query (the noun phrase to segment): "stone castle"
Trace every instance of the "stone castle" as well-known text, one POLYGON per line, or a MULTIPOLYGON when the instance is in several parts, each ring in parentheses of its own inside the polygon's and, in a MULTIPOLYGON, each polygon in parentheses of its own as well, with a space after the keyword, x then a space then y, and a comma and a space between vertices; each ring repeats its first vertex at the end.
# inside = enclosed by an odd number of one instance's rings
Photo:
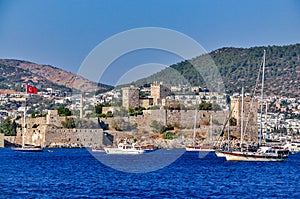
MULTIPOLYGON (((114 141, 112 135, 125 135, 127 130, 129 134, 137 134, 144 135, 148 133, 154 133, 151 124, 154 120, 162 125, 175 127, 182 132, 188 132, 192 134, 195 123, 195 110, 177 110, 165 109, 162 105, 162 100, 170 94, 170 90, 160 83, 151 84, 149 99, 140 99, 139 95, 140 89, 132 86, 121 89, 123 93, 122 102, 123 108, 134 108, 145 105, 150 106, 156 105, 161 108, 154 110, 144 110, 142 115, 123 117, 102 118, 101 120, 110 127, 108 133, 104 132, 100 127, 96 129, 82 129, 76 128, 70 129, 62 127, 62 123, 67 118, 59 116, 57 110, 49 110, 46 117, 26 118, 26 128, 18 129, 17 136, 13 137, 6 136, 5 138, 8 142, 22 144, 22 137, 24 133, 24 143, 28 144, 39 145, 43 147, 91 147, 107 145, 112 145, 114 141), (117 123, 123 123, 131 128, 118 129, 113 126, 117 123)), ((242 122, 242 102, 241 98, 231 98, 231 117, 236 119, 236 125, 230 127, 230 131, 238 137, 241 131, 242 125, 246 140, 256 140, 258 131, 257 124, 257 117, 258 103, 247 96, 244 100, 244 118, 242 122)), ((213 111, 197 110, 196 119, 196 125, 197 131, 204 135, 209 134, 211 123, 215 136, 219 135, 228 117, 228 111, 213 111)), ((25 121, 20 120, 22 127, 25 121)), ((94 124, 97 120, 94 117, 94 124)))
POLYGON ((163 83, 153 82, 155 83, 151 84, 150 91, 150 97, 148 98, 141 99, 139 95, 140 89, 137 87, 131 86, 122 88, 122 106, 127 109, 130 108, 136 108, 140 106, 147 108, 154 105, 158 106, 162 105, 162 100, 166 98, 169 94, 170 96, 171 90, 167 87, 162 84, 163 83))
MULTIPOLYGON (((57 110, 49 110, 46 117, 26 118, 26 127, 24 133, 24 128, 17 129, 17 136, 5 136, 5 138, 8 142, 13 143, 20 145, 22 144, 22 136, 24 136, 24 144, 30 144, 38 146, 47 147, 93 147, 107 145, 111 145, 112 141, 108 134, 103 132, 102 128, 94 129, 73 129, 63 128, 62 123, 65 119, 65 117, 59 117, 57 110)), ((22 127, 23 127, 25 121, 21 121, 22 127)))

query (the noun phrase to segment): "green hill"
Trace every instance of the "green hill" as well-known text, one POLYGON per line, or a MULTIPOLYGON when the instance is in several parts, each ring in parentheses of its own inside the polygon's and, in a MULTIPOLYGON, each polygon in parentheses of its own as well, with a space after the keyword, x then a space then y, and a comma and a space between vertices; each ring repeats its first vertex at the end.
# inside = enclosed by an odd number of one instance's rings
POLYGON ((135 82, 137 86, 156 81, 162 81, 168 85, 189 84, 193 86, 211 87, 206 84, 214 84, 214 86, 220 86, 221 82, 214 82, 215 74, 205 83, 204 79, 207 78, 207 74, 215 73, 211 68, 215 64, 221 76, 227 94, 241 91, 241 87, 244 86, 246 92, 252 92, 254 89, 259 70, 262 63, 263 51, 265 48, 266 52, 265 85, 265 90, 267 95, 280 95, 292 97, 296 97, 300 95, 300 44, 294 44, 296 45, 278 46, 272 46, 245 48, 221 48, 204 55, 172 65, 166 69, 148 77, 135 82))

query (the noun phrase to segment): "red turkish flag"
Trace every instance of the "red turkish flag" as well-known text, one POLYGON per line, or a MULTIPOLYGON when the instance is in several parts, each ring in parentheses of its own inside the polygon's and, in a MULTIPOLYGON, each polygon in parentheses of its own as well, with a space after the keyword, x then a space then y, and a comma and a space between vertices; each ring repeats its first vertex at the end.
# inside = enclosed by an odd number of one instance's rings
POLYGON ((26 89, 28 94, 37 94, 38 91, 36 87, 28 85, 27 84, 26 89))

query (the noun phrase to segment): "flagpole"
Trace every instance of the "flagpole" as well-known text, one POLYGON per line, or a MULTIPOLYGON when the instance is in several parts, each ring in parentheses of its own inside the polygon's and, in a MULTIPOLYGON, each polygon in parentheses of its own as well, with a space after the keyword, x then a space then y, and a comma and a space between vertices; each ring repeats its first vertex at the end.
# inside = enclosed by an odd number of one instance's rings
POLYGON ((25 96, 24 105, 24 119, 23 130, 22 143, 22 147, 24 147, 25 143, 26 126, 26 119, 27 105, 26 101, 27 99, 27 91, 28 93, 27 88, 27 84, 26 87, 24 98, 25 96))

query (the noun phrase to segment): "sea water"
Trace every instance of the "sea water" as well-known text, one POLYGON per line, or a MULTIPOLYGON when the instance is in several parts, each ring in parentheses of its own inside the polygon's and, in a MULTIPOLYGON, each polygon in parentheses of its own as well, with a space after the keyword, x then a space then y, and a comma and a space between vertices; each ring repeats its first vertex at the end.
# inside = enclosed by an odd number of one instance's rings
MULTIPOLYGON (((86 149, 54 149, 50 152, 36 153, 17 153, 9 149, 0 149, 0 198, 300 198, 300 154, 291 155, 283 162, 227 162, 222 158, 218 158, 212 153, 202 155, 197 152, 186 152, 171 164, 154 171, 145 173, 132 173, 119 171, 105 165, 99 161, 86 149)), ((174 150, 162 150, 159 162, 164 161, 164 156, 178 152, 174 150)), ((130 156, 123 155, 122 158, 130 162, 130 156)), ((102 152, 97 156, 110 157, 102 152)))

